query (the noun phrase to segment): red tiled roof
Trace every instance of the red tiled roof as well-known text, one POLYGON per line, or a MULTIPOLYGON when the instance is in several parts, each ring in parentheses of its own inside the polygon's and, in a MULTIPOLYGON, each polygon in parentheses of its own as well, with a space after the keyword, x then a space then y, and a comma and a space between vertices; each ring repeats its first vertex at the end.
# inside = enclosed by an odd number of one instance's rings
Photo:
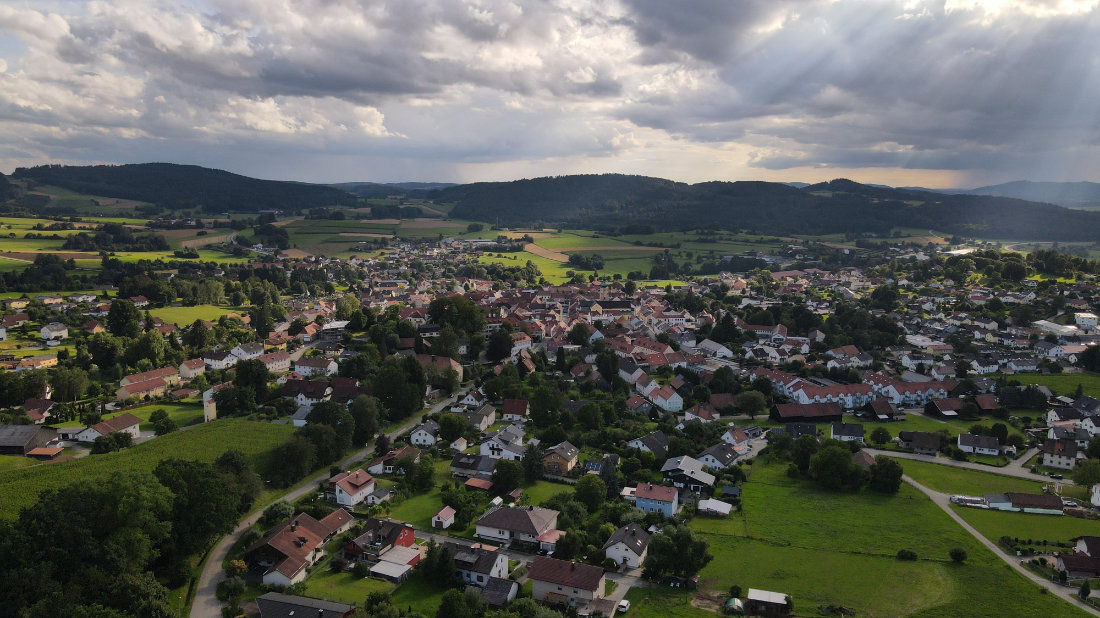
POLYGON ((547 582, 572 588, 594 591, 599 587, 604 576, 604 569, 595 566, 540 556, 535 558, 528 572, 529 578, 533 580, 547 582))

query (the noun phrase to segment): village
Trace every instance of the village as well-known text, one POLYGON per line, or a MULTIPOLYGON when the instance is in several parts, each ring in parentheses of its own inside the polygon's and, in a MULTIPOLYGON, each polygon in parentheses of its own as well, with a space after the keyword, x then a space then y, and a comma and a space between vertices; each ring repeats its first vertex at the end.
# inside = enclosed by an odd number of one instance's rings
MULTIPOLYGON (((448 238, 435 242, 398 242, 377 257, 278 259, 213 273, 240 286, 236 311, 174 323, 153 314, 172 305, 107 287, 85 293, 7 298, 1 333, 8 424, 0 426, 0 454, 54 462, 115 452, 232 416, 290 426, 315 442, 328 477, 265 509, 262 519, 237 535, 220 580, 220 601, 273 616, 299 610, 344 616, 373 592, 387 592, 395 604, 411 595, 446 604, 483 603, 500 608, 525 598, 585 615, 630 613, 632 590, 656 587, 701 590, 700 572, 714 559, 694 522, 739 517, 757 469, 791 461, 787 476, 827 484, 825 469, 845 478, 833 489, 896 492, 912 460, 935 467, 983 470, 1031 482, 1035 490, 951 496, 950 503, 971 508, 1094 520, 1100 499, 1100 400, 1065 385, 1096 385, 1099 288, 1092 274, 1069 280, 998 277, 998 286, 960 282, 979 256, 996 265, 995 251, 939 257, 936 270, 914 255, 890 277, 878 266, 725 272, 664 285, 610 276, 549 286, 528 273, 485 268, 485 243, 448 238), (343 292, 280 295, 271 278, 341 285, 343 292), (349 447, 322 459, 321 425, 346 438, 349 447), (457 583, 476 591, 477 600, 440 592, 457 583), (847 452, 838 464, 816 455, 847 452)), ((1032 570, 1063 584, 1100 577, 1099 538, 1080 533, 1071 552, 1046 552, 1032 570)), ((800 598, 788 590, 757 587, 745 573, 734 590, 713 597, 716 611, 754 615, 789 614, 800 598)))

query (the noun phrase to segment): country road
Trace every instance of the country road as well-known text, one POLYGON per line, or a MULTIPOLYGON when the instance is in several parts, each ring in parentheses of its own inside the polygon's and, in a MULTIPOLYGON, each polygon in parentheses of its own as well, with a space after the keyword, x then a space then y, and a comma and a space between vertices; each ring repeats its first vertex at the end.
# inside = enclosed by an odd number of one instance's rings
MULTIPOLYGON (((197 585, 190 613, 190 618, 220 618, 222 604, 216 597, 216 585, 225 577, 221 565, 228 555, 230 549, 240 538, 244 532, 258 521, 262 514, 261 509, 244 518, 231 533, 221 538, 208 555, 197 585)), ((387 434, 392 441, 416 426, 424 415, 437 413, 448 407, 466 393, 460 392, 449 398, 439 402, 423 413, 409 419, 399 427, 387 434)), ((312 492, 316 492, 317 484, 329 478, 327 469, 301 482, 280 499, 292 502, 312 492)), ((339 465, 345 468, 363 459, 371 452, 373 447, 368 447, 355 452, 341 461, 339 465)))
POLYGON ((921 485, 907 475, 902 475, 904 481, 923 493, 929 498, 970 534, 1011 567, 1028 579, 1084 611, 1096 616, 1100 616, 1100 612, 1080 600, 1076 595, 1074 590, 1049 581, 1021 565, 1019 560, 1006 554, 996 545, 963 519, 950 505, 950 496, 945 493, 935 491, 921 485))

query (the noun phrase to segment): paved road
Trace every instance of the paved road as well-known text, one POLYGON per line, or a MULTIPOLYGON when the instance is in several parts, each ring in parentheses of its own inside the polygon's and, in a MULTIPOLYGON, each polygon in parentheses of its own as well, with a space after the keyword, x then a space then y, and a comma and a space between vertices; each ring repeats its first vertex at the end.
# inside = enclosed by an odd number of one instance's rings
MULTIPOLYGON (((216 599, 216 586, 224 577, 222 564, 233 544, 237 542, 245 531, 257 522, 262 514, 262 510, 244 518, 232 532, 219 540, 208 556, 198 582, 190 614, 190 618, 220 618, 222 603, 216 599)), ((303 482, 281 499, 292 502, 316 490, 317 484, 329 478, 327 469, 303 482)), ((387 434, 393 440, 418 425, 422 414, 410 419, 400 427, 387 434)), ((347 467, 363 459, 374 447, 368 447, 350 455, 340 462, 340 467, 347 467)), ((432 406, 426 414, 437 413, 451 405, 465 394, 461 392, 432 406)))
POLYGON ((935 491, 925 487, 904 474, 903 480, 927 496, 970 534, 1015 570, 1033 582, 1047 589, 1052 593, 1076 606, 1084 611, 1096 616, 1100 616, 1100 612, 1079 600, 1073 589, 1061 586, 1042 577, 1023 566, 1018 559, 1006 554, 994 543, 989 540, 961 517, 950 505, 950 498, 948 494, 935 491))
POLYGON ((977 463, 956 461, 946 457, 921 455, 911 453, 865 448, 866 451, 873 455, 883 455, 896 458, 913 460, 966 469, 1042 482, 1057 482, 1069 485, 1074 483, 1070 480, 1055 481, 1049 477, 1032 473, 1024 468, 1022 464, 1033 454, 1030 450, 1025 456, 1018 459, 1019 465, 1013 466, 996 467, 977 463))

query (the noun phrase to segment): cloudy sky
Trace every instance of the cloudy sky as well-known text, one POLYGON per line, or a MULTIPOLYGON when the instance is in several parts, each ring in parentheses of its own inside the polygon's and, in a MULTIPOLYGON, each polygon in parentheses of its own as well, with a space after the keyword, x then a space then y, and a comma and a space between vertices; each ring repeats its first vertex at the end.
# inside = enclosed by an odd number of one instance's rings
POLYGON ((499 180, 570 173, 631 172, 686 181, 754 179, 816 181, 839 177, 898 185, 970 187, 1016 179, 1100 181, 1100 0, 474 0, 0 0, 0 171, 33 164, 167 161, 211 166, 260 177, 310 181, 499 180))

